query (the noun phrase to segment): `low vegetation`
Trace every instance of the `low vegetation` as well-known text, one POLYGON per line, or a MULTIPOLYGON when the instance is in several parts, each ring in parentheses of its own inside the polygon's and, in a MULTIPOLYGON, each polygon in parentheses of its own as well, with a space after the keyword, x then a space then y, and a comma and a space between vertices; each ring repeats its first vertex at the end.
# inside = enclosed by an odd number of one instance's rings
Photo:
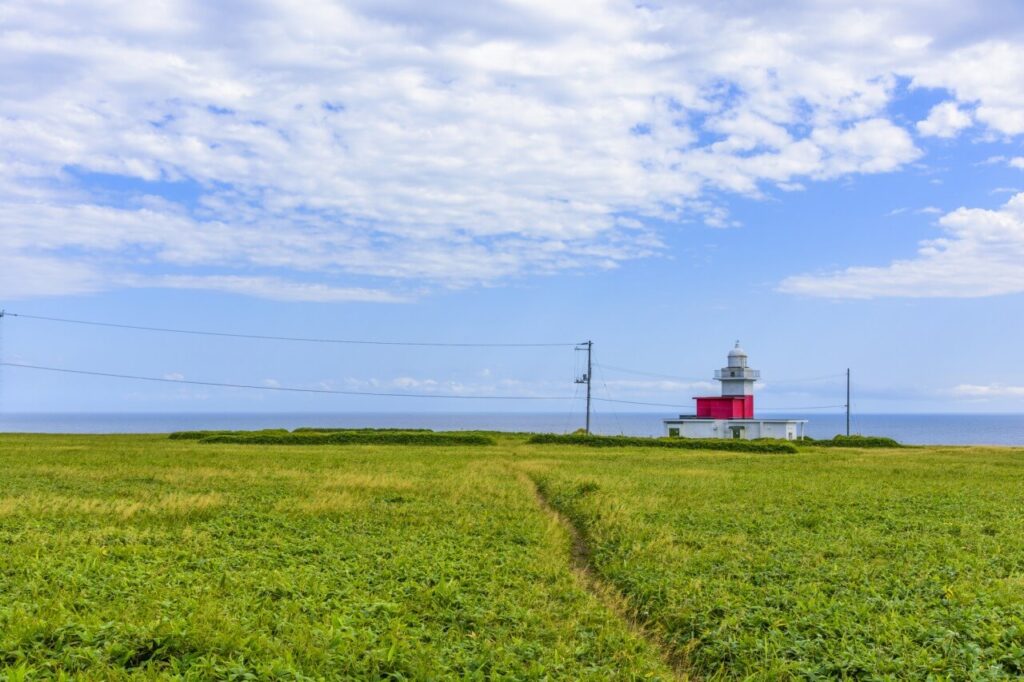
POLYGON ((567 467, 548 459, 534 465, 533 474, 548 501, 577 525, 590 549, 595 572, 624 594, 635 614, 650 625, 687 669, 704 679, 906 679, 1009 680, 1024 677, 1024 513, 1014 501, 1024 492, 1024 450, 931 448, 900 450, 829 448, 779 459, 737 454, 650 455, 634 457, 592 456, 567 467))
POLYGON ((905 447, 897 441, 891 438, 859 435, 836 435, 832 439, 826 440, 817 440, 805 438, 801 441, 802 444, 818 446, 819 447, 846 447, 869 448, 894 448, 905 447))
MULTIPOLYGON (((803 445, 783 458, 760 453, 666 449, 654 439, 584 449, 522 435, 484 434, 494 445, 461 442, 423 449, 400 443, 295 444, 287 449, 208 440, 244 434, 207 434, 197 437, 0 435, 0 678, 19 679, 594 679, 1018 679, 1024 673, 1024 514, 1013 501, 1024 493, 1024 451, 1011 449, 803 445)), ((263 432, 259 437, 365 435, 360 431, 263 432)))
POLYGON ((200 443, 264 445, 352 445, 356 444, 379 445, 435 446, 471 445, 480 446, 492 445, 496 442, 492 437, 477 433, 450 432, 390 431, 332 431, 328 432, 293 432, 275 433, 259 432, 210 435, 199 439, 200 443))
POLYGON ((286 429, 266 429, 268 430, 254 431, 211 430, 197 430, 173 432, 167 437, 173 440, 198 440, 214 436, 231 435, 277 434, 286 434, 290 432, 286 429))
POLYGON ((622 447, 668 448, 692 450, 719 450, 737 452, 787 453, 799 452, 796 446, 785 441, 769 440, 761 441, 722 439, 666 438, 616 436, 605 436, 578 434, 537 434, 530 437, 528 442, 532 444, 555 444, 578 445, 597 448, 622 447))
POLYGON ((432 429, 418 428, 371 428, 367 427, 353 428, 315 427, 301 427, 293 430, 296 433, 324 433, 347 432, 432 432, 432 429))
POLYGON ((197 443, 158 436, 0 436, 0 678, 100 680, 165 678, 259 680, 384 679, 666 679, 671 676, 654 649, 582 587, 569 569, 569 543, 562 528, 538 508, 532 485, 509 470, 505 461, 464 445, 417 450, 391 446, 293 447, 285 453, 262 447, 197 443))

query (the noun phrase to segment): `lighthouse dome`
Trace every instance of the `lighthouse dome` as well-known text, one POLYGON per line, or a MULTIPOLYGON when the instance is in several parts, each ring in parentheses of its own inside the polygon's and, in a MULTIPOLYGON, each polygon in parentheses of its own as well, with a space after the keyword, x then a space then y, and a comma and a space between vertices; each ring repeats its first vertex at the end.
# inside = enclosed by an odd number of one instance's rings
POLYGON ((734 348, 729 351, 728 356, 728 365, 731 367, 745 367, 748 355, 740 346, 738 341, 737 341, 734 348))

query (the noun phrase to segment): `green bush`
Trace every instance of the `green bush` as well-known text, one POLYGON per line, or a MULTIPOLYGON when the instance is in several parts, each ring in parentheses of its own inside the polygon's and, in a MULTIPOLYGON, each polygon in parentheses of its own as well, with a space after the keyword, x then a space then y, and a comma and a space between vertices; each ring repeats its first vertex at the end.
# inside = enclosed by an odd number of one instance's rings
POLYGON ((174 432, 168 435, 171 440, 198 440, 214 436, 229 435, 252 434, 288 434, 287 429, 265 429, 267 430, 251 431, 223 430, 206 430, 184 431, 174 432))
POLYGON ((369 433, 390 432, 403 432, 412 433, 433 432, 433 429, 403 428, 380 428, 358 427, 347 428, 335 427, 301 427, 293 430, 292 433, 325 433, 348 432, 365 432, 369 433))
POLYGON ((199 439, 200 443, 225 443, 267 445, 337 445, 360 444, 425 445, 441 446, 462 445, 494 445, 494 439, 480 434, 417 432, 377 431, 340 431, 342 432, 312 433, 308 432, 296 433, 272 433, 260 432, 212 435, 199 439))
POLYGON ((761 441, 722 439, 660 438, 617 436, 602 436, 571 434, 566 435, 552 434, 535 434, 527 442, 533 444, 556 444, 579 445, 591 447, 649 447, 700 450, 718 450, 738 452, 793 453, 799 451, 793 444, 783 441, 765 442, 761 441))
POLYGON ((849 435, 851 436, 837 435, 832 439, 828 440, 817 440, 806 438, 799 443, 809 445, 821 447, 847 447, 870 448, 900 448, 905 446, 894 439, 885 437, 856 435, 849 435))

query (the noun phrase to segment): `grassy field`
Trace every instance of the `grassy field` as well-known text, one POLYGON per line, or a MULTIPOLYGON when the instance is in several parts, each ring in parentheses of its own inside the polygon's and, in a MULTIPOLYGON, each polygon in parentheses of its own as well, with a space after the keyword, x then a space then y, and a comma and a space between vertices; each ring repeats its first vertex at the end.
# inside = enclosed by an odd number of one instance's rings
POLYGON ((1024 450, 967 448, 861 449, 807 448, 794 455, 529 444, 526 436, 493 436, 494 445, 261 445, 171 440, 163 436, 1 436, 0 444, 0 679, 144 679, 174 677, 197 679, 1014 679, 1024 670, 1024 450))

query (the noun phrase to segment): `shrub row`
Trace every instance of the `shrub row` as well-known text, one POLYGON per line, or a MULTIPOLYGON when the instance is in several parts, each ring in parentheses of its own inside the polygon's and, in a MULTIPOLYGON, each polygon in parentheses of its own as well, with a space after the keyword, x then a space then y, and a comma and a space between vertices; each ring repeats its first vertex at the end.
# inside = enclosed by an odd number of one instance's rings
POLYGON ((325 433, 348 432, 366 432, 370 433, 389 432, 396 432, 419 433, 433 432, 433 429, 401 428, 373 428, 365 427, 346 428, 324 427, 301 427, 293 430, 293 433, 325 433))
POLYGON ((800 442, 803 444, 825 447, 848 447, 871 448, 900 448, 906 446, 891 438, 874 436, 852 435, 848 436, 842 435, 836 435, 833 439, 827 440, 815 440, 807 438, 800 442))
POLYGON ((536 434, 526 442, 534 444, 560 444, 579 445, 591 447, 651 447, 702 450, 719 450, 739 452, 780 453, 794 453, 799 451, 793 444, 784 441, 770 442, 724 439, 658 438, 619 436, 602 436, 569 434, 565 435, 555 434, 536 434))
POLYGON ((391 432, 346 431, 324 433, 273 433, 259 432, 213 435, 199 439, 200 443, 227 443, 265 445, 332 445, 365 444, 425 445, 443 446, 448 445, 492 445, 496 442, 492 438, 478 434, 419 432, 391 432))
POLYGON ((174 432, 169 435, 169 439, 176 440, 198 440, 214 436, 264 434, 285 434, 289 433, 287 429, 266 429, 268 430, 250 431, 222 430, 204 430, 184 431, 174 432))

